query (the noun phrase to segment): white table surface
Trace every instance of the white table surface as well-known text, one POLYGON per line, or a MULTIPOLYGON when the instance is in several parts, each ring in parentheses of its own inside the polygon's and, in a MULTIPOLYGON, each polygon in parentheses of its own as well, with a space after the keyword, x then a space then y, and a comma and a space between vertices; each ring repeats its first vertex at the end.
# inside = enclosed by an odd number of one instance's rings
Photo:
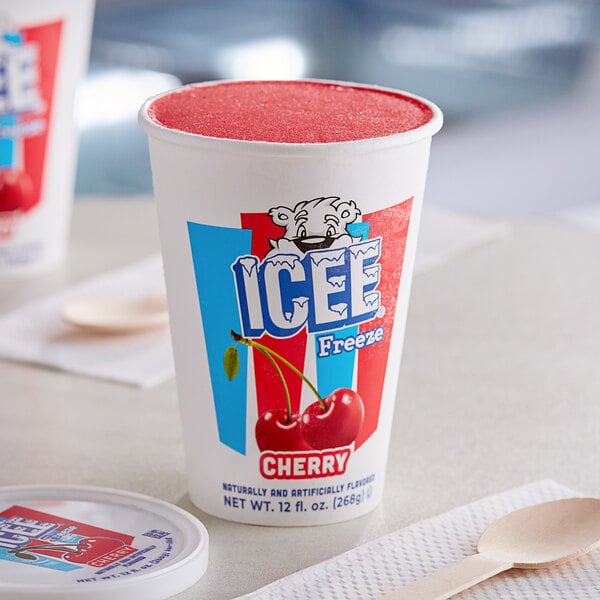
MULTIPOLYGON (((309 528, 268 528, 230 523, 208 516, 192 506, 186 494, 183 451, 174 380, 148 391, 0 360, 0 485, 39 483, 93 484, 136 491, 174 502, 201 518, 211 535, 209 570, 197 585, 176 597, 180 600, 229 599, 401 527, 486 495, 539 479, 551 478, 580 491, 600 497, 600 235, 565 225, 540 221, 512 223, 512 233, 414 279, 384 502, 371 514, 343 524, 309 528)), ((0 283, 0 313, 80 279, 132 262, 159 249, 153 204, 145 201, 80 201, 75 206, 70 257, 64 270, 31 282, 0 283)))

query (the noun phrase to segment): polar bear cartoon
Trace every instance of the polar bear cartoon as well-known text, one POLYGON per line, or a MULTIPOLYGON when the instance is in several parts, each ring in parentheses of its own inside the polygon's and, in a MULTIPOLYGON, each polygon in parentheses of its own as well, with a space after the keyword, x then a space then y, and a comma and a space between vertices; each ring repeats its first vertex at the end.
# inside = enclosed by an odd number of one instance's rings
POLYGON ((353 200, 346 201, 337 196, 315 198, 297 203, 292 210, 285 206, 271 208, 268 213, 274 223, 286 229, 282 238, 269 240, 271 248, 267 255, 280 254, 295 254, 302 257, 307 251, 321 249, 346 247, 361 240, 350 235, 347 230, 347 225, 354 222, 361 213, 353 200))

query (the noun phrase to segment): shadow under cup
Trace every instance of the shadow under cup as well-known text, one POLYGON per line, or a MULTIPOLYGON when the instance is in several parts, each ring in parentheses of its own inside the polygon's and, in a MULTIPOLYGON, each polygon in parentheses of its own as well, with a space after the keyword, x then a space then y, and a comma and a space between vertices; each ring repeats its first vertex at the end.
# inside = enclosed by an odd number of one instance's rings
POLYGON ((293 82, 217 82, 188 86, 148 100, 140 112, 140 124, 148 134, 166 280, 191 500, 209 514, 234 521, 270 525, 309 525, 333 523, 360 516, 373 509, 381 499, 431 137, 443 125, 441 112, 433 103, 405 92, 338 82, 308 80, 293 82))

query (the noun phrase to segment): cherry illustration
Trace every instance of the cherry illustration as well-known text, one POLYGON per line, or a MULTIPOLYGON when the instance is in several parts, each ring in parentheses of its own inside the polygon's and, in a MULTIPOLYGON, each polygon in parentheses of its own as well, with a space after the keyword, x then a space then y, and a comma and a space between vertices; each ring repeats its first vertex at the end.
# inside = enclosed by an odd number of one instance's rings
POLYGON ((305 450, 310 448, 300 433, 299 421, 300 415, 292 412, 291 400, 287 383, 279 366, 265 347, 258 348, 275 369, 282 384, 286 400, 286 409, 279 409, 269 410, 260 415, 255 426, 255 437, 260 450, 285 451, 305 450))
POLYGON ((73 544, 50 544, 38 544, 31 546, 22 547, 16 550, 10 550, 9 553, 13 554, 18 558, 25 560, 38 560, 38 556, 29 553, 26 551, 33 552, 41 552, 45 556, 54 556, 58 558, 64 558, 65 553, 75 551, 76 549, 73 544))
POLYGON ((34 188, 33 183, 30 177, 26 172, 9 169, 0 169, 0 212, 11 212, 16 211, 27 212, 36 204, 34 194, 34 188))
POLYGON ((9 551, 19 558, 26 560, 37 560, 37 556, 28 553, 30 552, 42 551, 43 555, 53 555, 73 563, 87 563, 97 558, 115 550, 125 544, 121 539, 111 538, 97 537, 99 538, 84 538, 76 544, 48 544, 28 546, 15 551, 9 551))
POLYGON ((124 545, 124 541, 114 538, 109 538, 99 537, 97 538, 85 538, 79 541, 77 549, 67 553, 62 557, 67 561, 75 563, 88 563, 97 558, 115 550, 124 545))
POLYGON ((288 414, 288 409, 275 409, 266 411, 258 418, 255 429, 255 435, 258 447, 262 451, 270 450, 273 451, 297 451, 310 450, 311 448, 305 440, 301 432, 300 423, 300 414, 296 413, 288 414))
POLYGON ((245 338, 231 330, 231 335, 235 341, 257 349, 271 362, 280 377, 286 395, 287 409, 276 409, 267 411, 260 416, 255 428, 256 441, 261 451, 269 450, 292 451, 343 447, 351 444, 358 435, 364 419, 364 404, 359 394, 348 388, 341 388, 334 391, 326 397, 322 399, 315 387, 306 376, 284 357, 255 340, 245 338), (284 364, 305 382, 318 400, 307 407, 302 416, 292 412, 289 391, 283 374, 275 359, 284 364))
POLYGON ((339 388, 320 401, 316 401, 307 407, 301 418, 300 428, 304 438, 312 448, 320 450, 328 448, 334 448, 350 445, 358 435, 364 419, 364 407, 363 402, 359 394, 348 388, 339 388))

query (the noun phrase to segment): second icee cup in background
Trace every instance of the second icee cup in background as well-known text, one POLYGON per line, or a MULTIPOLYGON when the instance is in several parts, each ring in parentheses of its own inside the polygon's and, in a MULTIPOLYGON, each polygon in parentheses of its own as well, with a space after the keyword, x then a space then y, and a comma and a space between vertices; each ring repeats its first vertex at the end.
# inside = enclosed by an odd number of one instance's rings
POLYGON ((189 86, 149 99, 140 111, 140 124, 148 134, 168 295, 179 398, 183 423, 190 492, 193 503, 214 516, 241 522, 270 525, 314 525, 343 521, 370 512, 381 499, 431 137, 442 127, 442 112, 432 103, 404 92, 349 83, 305 80, 301 81, 212 82, 189 86))
POLYGON ((34 276, 62 265, 65 259, 74 189, 77 152, 77 131, 74 114, 76 89, 87 68, 95 0, 1 0, 0 5, 0 281, 26 276, 34 276))

